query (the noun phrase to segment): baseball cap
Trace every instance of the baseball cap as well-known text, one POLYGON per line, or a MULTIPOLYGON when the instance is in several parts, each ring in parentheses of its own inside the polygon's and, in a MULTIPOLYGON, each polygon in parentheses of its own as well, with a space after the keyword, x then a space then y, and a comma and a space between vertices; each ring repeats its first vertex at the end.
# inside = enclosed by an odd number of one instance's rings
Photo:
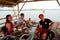
POLYGON ((39 16, 37 17, 43 16, 44 18, 44 14, 39 14, 39 16))

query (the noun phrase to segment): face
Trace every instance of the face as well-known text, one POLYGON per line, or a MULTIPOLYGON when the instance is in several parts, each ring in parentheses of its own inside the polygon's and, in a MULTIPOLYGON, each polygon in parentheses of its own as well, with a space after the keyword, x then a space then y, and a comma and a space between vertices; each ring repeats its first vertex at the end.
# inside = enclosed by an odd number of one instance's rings
POLYGON ((44 19, 44 16, 42 16, 38 17, 42 20, 44 19))
POLYGON ((31 18, 28 19, 31 20, 31 18))
POLYGON ((24 19, 24 15, 20 17, 22 18, 23 19, 24 19))
POLYGON ((11 23, 12 21, 12 16, 9 16, 8 19, 11 23))

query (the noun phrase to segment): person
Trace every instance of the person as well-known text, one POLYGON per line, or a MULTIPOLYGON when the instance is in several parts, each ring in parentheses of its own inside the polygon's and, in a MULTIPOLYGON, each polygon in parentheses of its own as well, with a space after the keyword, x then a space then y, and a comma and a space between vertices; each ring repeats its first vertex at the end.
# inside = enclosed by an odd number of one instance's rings
POLYGON ((45 39, 48 33, 51 29, 54 22, 53 23, 50 19, 44 18, 44 14, 41 14, 37 17, 40 17, 38 18, 42 20, 40 22, 39 20, 37 31, 36 29, 36 34, 37 36, 39 32, 40 34, 40 39, 43 40, 45 39))
POLYGON ((24 27, 25 23, 24 17, 24 13, 21 13, 19 18, 18 19, 17 23, 22 29, 24 27))
POLYGON ((10 35, 13 31, 13 27, 12 20, 12 16, 11 15, 7 15, 6 17, 5 28, 5 35, 10 35))
POLYGON ((31 20, 31 19, 30 17, 27 21, 26 19, 26 25, 29 29, 32 25, 33 27, 33 24, 31 20))
POLYGON ((29 23, 32 27, 33 24, 31 18, 29 18, 29 23))

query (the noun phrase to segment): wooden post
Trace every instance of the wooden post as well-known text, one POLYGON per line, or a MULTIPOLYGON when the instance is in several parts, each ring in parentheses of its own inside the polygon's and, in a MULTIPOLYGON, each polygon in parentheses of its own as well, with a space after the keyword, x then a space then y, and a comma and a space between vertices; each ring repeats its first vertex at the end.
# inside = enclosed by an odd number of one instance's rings
POLYGON ((18 15, 17 15, 19 18, 19 4, 17 5, 18 15))

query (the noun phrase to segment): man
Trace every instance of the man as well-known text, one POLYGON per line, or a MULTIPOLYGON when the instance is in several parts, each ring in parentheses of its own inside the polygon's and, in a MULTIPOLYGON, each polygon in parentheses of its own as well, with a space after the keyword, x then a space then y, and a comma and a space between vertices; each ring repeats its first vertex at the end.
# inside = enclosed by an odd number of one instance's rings
POLYGON ((22 29, 25 24, 24 15, 24 13, 21 13, 19 18, 18 19, 17 23, 22 29))
POLYGON ((40 39, 42 40, 45 39, 45 38, 50 30, 51 30, 51 26, 53 25, 53 22, 49 19, 44 18, 44 14, 40 14, 39 17, 40 20, 41 18, 41 21, 39 21, 38 26, 36 33, 39 34, 37 33, 43 34, 42 35, 40 39), (41 32, 42 33, 40 33, 40 32, 41 32))

